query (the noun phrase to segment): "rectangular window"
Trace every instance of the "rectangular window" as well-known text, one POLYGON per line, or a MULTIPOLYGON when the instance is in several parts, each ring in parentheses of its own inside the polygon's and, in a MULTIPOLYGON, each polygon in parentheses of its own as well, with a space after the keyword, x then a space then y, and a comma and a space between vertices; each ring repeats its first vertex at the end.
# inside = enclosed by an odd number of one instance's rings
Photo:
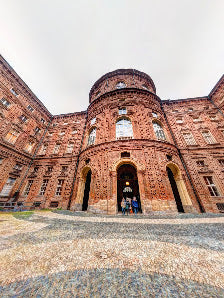
POLYGON ((36 207, 40 207, 41 203, 42 202, 37 201, 33 203, 33 206, 36 207))
POLYGON ((46 174, 48 174, 52 173, 53 169, 53 166, 47 166, 46 174))
POLYGON ((47 186, 49 179, 44 179, 41 187, 39 195, 44 195, 46 191, 47 186))
POLYGON ((183 123, 183 119, 181 118, 177 118, 176 123, 181 124, 183 123))
POLYGON ((212 121, 216 121, 217 120, 217 116, 215 115, 210 115, 210 120, 212 121))
POLYGON ((50 206, 52 208, 57 208, 58 206, 58 202, 56 201, 51 201, 50 206))
POLYGON ((21 122, 25 123, 28 119, 25 115, 22 115, 18 118, 22 121, 21 122))
POLYGON ((0 158, 0 166, 3 162, 3 158, 0 158))
POLYGON ((41 117, 41 121, 44 125, 45 121, 43 118, 42 119, 41 117))
POLYGON ((223 166, 224 166, 224 160, 222 159, 220 160, 219 161, 220 165, 223 166))
POLYGON ((11 88, 10 90, 12 94, 16 96, 17 98, 19 94, 14 90, 16 89, 11 88))
POLYGON ((24 195, 28 195, 30 191, 30 189, 33 183, 33 180, 28 180, 27 185, 24 192, 24 195))
POLYGON ((0 196, 8 196, 10 193, 13 187, 16 180, 15 178, 8 178, 8 179, 3 188, 0 194, 0 196))
POLYGON ((40 133, 41 129, 38 127, 36 127, 34 131, 36 135, 37 134, 40 133))
POLYGON ((211 196, 219 196, 218 189, 217 191, 216 185, 215 185, 211 176, 205 176, 203 177, 207 186, 211 196))
POLYGON ((10 106, 10 102, 4 98, 3 97, 0 101, 2 105, 3 105, 8 108, 10 106))
POLYGON ((11 143, 11 144, 15 144, 16 141, 19 135, 19 132, 14 129, 11 129, 8 133, 5 138, 5 140, 11 143))
POLYGON ((13 169, 19 171, 23 170, 22 169, 22 165, 20 164, 16 164, 13 169))
POLYGON ((127 109, 126 108, 122 108, 120 109, 119 110, 119 115, 123 115, 127 114, 127 109))
POLYGON ((77 132, 76 128, 75 130, 74 128, 71 133, 72 134, 76 134, 77 132))
POLYGON ((184 133, 183 136, 185 141, 187 145, 196 145, 196 142, 192 134, 190 133, 184 133))
POLYGON ((58 134, 61 136, 65 135, 65 131, 62 131, 58 134))
POLYGON ((60 196, 62 192, 62 188, 64 183, 64 180, 63 179, 59 179, 58 182, 56 190, 56 195, 59 196, 60 196))
POLYGON ((33 149, 34 145, 34 142, 28 142, 25 146, 24 150, 29 153, 31 153, 33 149))
POLYGON ((193 120, 193 122, 200 122, 201 121, 199 117, 194 117, 193 120))
POLYGON ((32 106, 28 105, 27 108, 29 111, 33 112, 34 110, 34 108, 32 106))
POLYGON ((45 155, 46 153, 46 152, 48 145, 47 144, 43 144, 40 151, 39 150, 39 155, 45 155))
POLYGON ((62 166, 61 173, 62 174, 66 173, 68 170, 68 166, 62 166))
POLYGON ((72 153, 73 152, 74 144, 75 143, 68 143, 66 151, 66 153, 72 153))
POLYGON ((154 118, 158 118, 158 114, 154 112, 152 112, 153 119, 154 118))
POLYGON ((204 140, 205 140, 207 144, 214 144, 215 142, 215 140, 210 131, 203 131, 202 134, 204 138, 204 140))
POLYGON ((60 144, 56 144, 53 151, 53 154, 58 154, 58 153, 60 149, 60 144))
POLYGON ((91 125, 94 125, 96 122, 96 117, 91 120, 91 125))

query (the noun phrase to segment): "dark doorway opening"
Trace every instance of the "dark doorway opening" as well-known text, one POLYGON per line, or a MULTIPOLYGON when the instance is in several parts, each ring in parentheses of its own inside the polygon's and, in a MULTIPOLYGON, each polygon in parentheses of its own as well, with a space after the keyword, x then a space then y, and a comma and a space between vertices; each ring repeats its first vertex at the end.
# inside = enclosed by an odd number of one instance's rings
POLYGON ((88 208, 89 193, 90 189, 91 179, 91 170, 89 170, 86 177, 85 187, 84 194, 83 198, 82 211, 86 211, 88 208))
POLYGON ((178 211, 179 212, 185 213, 184 212, 184 211, 180 196, 177 186, 173 173, 171 169, 167 167, 167 172, 171 186, 173 192, 177 207, 178 211))
POLYGON ((117 198, 118 212, 122 210, 121 207, 121 202, 123 197, 133 199, 134 195, 137 199, 139 208, 139 212, 143 212, 141 210, 141 203, 140 198, 138 181, 137 174, 135 167, 129 164, 123 164, 118 168, 117 173, 117 198))

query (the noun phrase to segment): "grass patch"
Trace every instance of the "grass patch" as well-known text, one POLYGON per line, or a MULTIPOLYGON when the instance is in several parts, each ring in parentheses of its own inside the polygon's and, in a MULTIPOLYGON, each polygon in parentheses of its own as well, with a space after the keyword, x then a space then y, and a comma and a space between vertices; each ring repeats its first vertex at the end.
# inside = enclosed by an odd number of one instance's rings
POLYGON ((31 211, 26 211, 22 212, 13 212, 12 215, 17 219, 22 219, 20 220, 27 219, 35 212, 31 211))

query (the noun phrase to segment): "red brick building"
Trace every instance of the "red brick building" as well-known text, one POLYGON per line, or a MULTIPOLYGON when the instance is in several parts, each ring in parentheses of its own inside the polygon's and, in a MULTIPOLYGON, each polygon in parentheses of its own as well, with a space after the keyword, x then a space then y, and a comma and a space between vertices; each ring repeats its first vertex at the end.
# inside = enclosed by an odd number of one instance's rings
POLYGON ((119 210, 122 197, 137 197, 141 211, 145 214, 156 211, 175 212, 224 212, 224 77, 222 77, 207 97, 163 101, 156 94, 156 88, 151 78, 145 73, 131 69, 116 70, 103 76, 93 85, 89 95, 89 105, 87 111, 53 116, 4 59, 0 56, 0 202, 26 202, 42 208, 59 207, 66 209, 116 214, 119 210))

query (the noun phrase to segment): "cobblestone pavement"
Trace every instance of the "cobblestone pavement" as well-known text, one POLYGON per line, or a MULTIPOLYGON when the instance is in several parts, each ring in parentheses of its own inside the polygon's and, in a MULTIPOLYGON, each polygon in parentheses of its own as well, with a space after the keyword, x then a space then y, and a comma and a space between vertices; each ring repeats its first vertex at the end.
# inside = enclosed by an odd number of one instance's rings
POLYGON ((12 214, 0 213, 0 297, 224 297, 224 216, 208 214, 199 215, 141 216, 98 216, 78 212, 74 213, 67 211, 19 213, 12 214))

